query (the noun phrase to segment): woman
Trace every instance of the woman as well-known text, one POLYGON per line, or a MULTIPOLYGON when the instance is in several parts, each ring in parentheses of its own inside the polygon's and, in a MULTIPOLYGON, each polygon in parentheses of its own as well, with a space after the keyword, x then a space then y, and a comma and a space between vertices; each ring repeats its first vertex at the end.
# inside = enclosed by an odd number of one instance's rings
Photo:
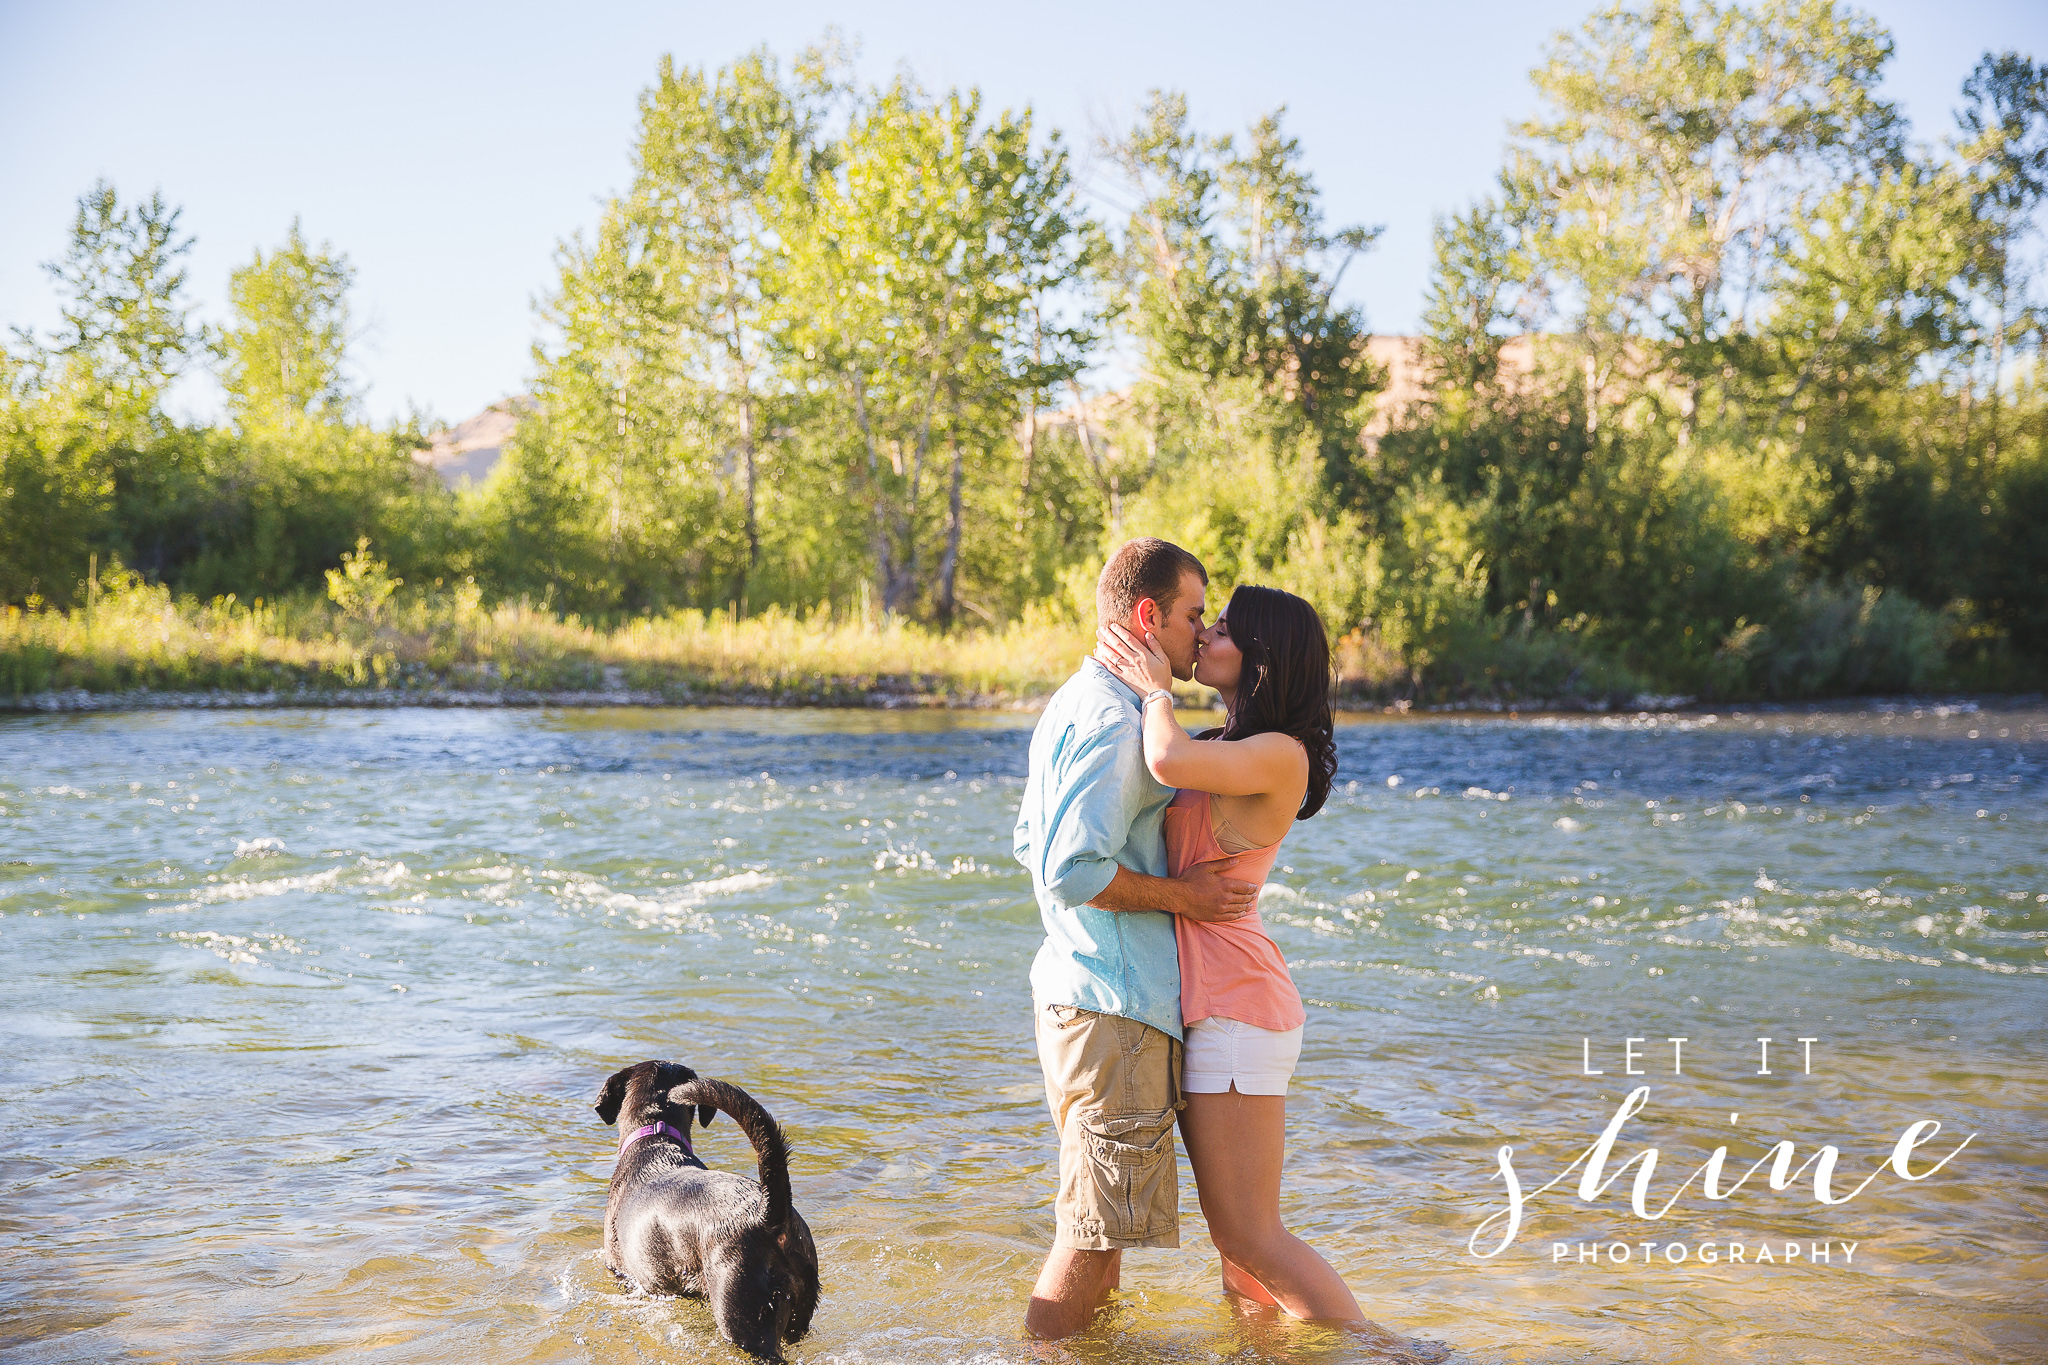
MULTIPOLYGON (((1321 619, 1304 599, 1272 588, 1240 586, 1214 624, 1200 634, 1193 678, 1218 692, 1226 710, 1224 726, 1191 739, 1173 713, 1170 665, 1149 634, 1141 641, 1114 623, 1105 629, 1097 657, 1144 696, 1144 740, 1147 764, 1158 781, 1181 788, 1167 813, 1166 838, 1172 875, 1204 861, 1232 857, 1231 877, 1263 883, 1294 820, 1310 818, 1325 804, 1336 767, 1329 693, 1330 651, 1321 619)), ((1182 1130, 1211 1237, 1220 1251, 1225 1292, 1283 1309, 1296 1317, 1363 1324, 1360 1308, 1340 1277, 1311 1246, 1287 1232, 1279 1215, 1286 1089, 1300 1052, 1305 1014, 1281 954, 1254 912, 1235 922, 1203 924, 1177 918, 1185 1038, 1182 1130)))

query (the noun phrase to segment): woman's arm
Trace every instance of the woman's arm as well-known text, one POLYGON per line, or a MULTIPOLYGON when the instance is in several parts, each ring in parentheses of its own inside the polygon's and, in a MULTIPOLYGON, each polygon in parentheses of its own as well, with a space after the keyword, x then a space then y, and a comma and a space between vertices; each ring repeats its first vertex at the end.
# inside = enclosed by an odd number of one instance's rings
MULTIPOLYGON (((1160 783, 1223 795, 1248 797, 1301 787, 1306 775, 1306 752, 1291 736, 1275 733, 1259 734, 1240 741, 1197 741, 1187 734, 1171 705, 1157 699, 1144 705, 1144 748, 1148 769, 1160 783)), ((1149 633, 1142 642, 1113 622, 1099 636, 1098 658, 1143 695, 1171 688, 1171 667, 1149 633)))
POLYGON ((1147 764, 1154 777, 1164 784, 1229 796, 1250 796, 1290 790, 1303 786, 1306 764, 1305 749, 1289 735, 1268 732, 1237 741, 1197 740, 1187 735, 1168 705, 1156 704, 1147 708, 1145 735, 1147 764))

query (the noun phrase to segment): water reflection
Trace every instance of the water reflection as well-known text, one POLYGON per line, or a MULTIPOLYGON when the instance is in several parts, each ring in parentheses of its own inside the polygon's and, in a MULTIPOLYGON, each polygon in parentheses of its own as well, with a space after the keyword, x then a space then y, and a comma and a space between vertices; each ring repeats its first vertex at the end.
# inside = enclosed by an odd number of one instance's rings
MULTIPOLYGON (((73 716, 0 722, 0 1033, 0 1241, 8 1250, 0 1338, 9 1359, 254 1358, 730 1359, 695 1306, 625 1297, 604 1273, 597 1246, 612 1137, 588 1108, 615 1064, 662 1055, 744 1082, 793 1134, 798 1202, 817 1231, 828 1276, 810 1361, 1026 1360, 1014 1328, 1050 1227, 1052 1152, 1022 994, 1037 918, 1007 845, 1030 716, 939 713, 412 711, 73 716)), ((2023 1259, 2042 1218, 2038 1038, 2048 953, 2047 712, 1909 708, 1642 718, 1376 719, 1346 726, 1338 797, 1291 842, 1265 908, 1313 1011, 1292 1113, 1288 1216, 1344 1270, 1370 1311, 1488 1360, 1803 1360, 1855 1351, 1922 1360, 2004 1360, 2038 1353, 2044 1320, 2023 1259), (1464 1244, 1500 1195, 1488 1178, 1502 1143, 1545 1179, 1583 1149, 1632 1084, 1654 1092, 1622 1155, 1654 1142, 1681 1179, 1718 1143, 1753 1157, 1778 1138, 1843 1147, 1843 1169, 1869 1169, 1913 1118, 1981 1134, 1951 1179, 1881 1184, 1840 1210, 1782 1194, 1682 1206, 1647 1232, 1616 1193, 1596 1207, 1540 1200, 1511 1252, 1479 1262, 1464 1244), (1666 1243, 1765 1237, 1860 1242, 1853 1267, 1554 1263, 1551 1249, 1641 1235, 1666 1243), (1684 1076, 1623 1077, 1623 1039, 1688 1036, 1684 1076), (1824 1038, 1816 1072, 1754 1076, 1756 1036, 1824 1038)), ((1358 1349, 1309 1327, 1238 1322, 1219 1301, 1190 1191, 1186 1250, 1130 1259, 1125 1300, 1099 1333, 1059 1353, 1084 1360, 1353 1359, 1358 1349)), ((702 1144, 715 1164, 748 1165, 738 1133, 720 1123, 702 1144)))

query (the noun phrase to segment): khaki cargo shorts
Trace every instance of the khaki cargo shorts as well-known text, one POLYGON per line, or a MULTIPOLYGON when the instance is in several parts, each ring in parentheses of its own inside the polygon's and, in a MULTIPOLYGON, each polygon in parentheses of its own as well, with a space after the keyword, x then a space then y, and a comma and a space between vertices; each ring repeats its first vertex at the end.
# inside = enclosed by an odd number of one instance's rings
POLYGON ((1178 1193, 1173 1128, 1180 1107, 1181 1042, 1136 1020, 1061 1004, 1036 1007, 1036 1038, 1052 1116, 1061 1139, 1056 1246, 1092 1250, 1178 1247, 1178 1193))

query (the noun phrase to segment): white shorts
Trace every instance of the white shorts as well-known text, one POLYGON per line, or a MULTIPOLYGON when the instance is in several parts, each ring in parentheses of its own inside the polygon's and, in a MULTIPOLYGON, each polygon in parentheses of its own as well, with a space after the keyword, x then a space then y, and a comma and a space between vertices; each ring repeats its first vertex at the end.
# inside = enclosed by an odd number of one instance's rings
POLYGON ((1234 1086, 1240 1094, 1285 1095, 1302 1047, 1304 1026, 1285 1031, 1270 1030, 1229 1018, 1210 1016, 1188 1027, 1184 1032, 1183 1091, 1190 1093, 1225 1093, 1234 1086))

